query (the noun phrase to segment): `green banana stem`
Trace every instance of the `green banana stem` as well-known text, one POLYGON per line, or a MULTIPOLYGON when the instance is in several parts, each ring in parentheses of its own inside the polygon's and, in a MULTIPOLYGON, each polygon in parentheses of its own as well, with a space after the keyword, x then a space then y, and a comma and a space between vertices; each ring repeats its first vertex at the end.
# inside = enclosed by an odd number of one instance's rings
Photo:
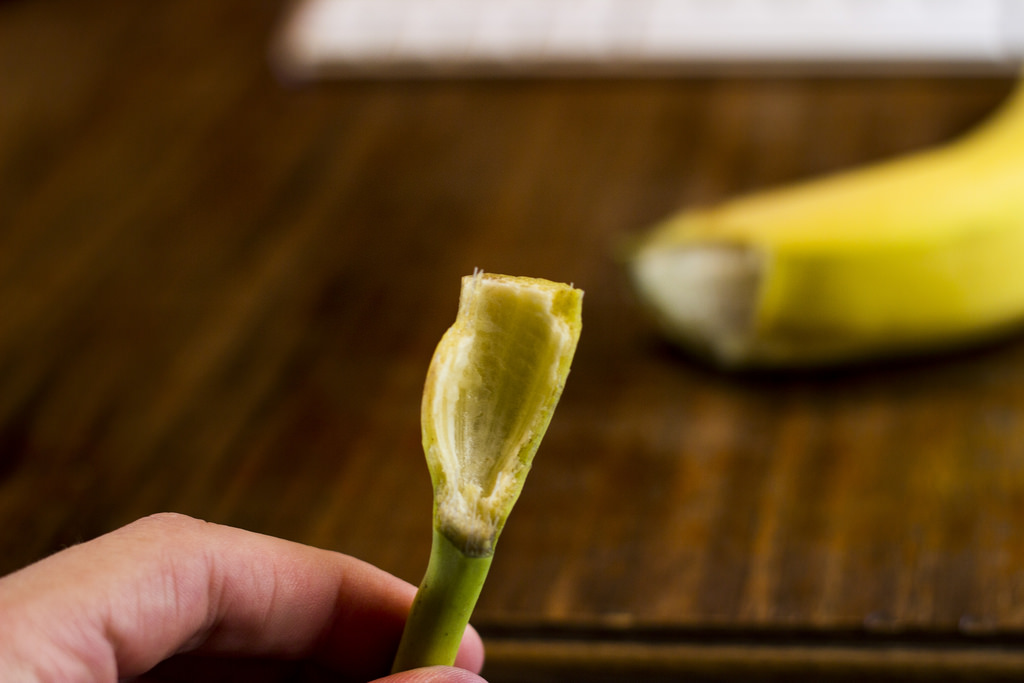
POLYGON ((434 527, 431 552, 426 572, 413 603, 393 665, 392 673, 425 666, 454 664, 462 638, 485 581, 494 555, 469 556, 434 527))
POLYGON ((433 542, 427 571, 412 606, 393 666, 394 672, 431 665, 452 665, 491 564, 495 543, 517 498, 562 391, 581 328, 582 291, 567 285, 539 279, 478 273, 463 279, 456 323, 445 332, 431 360, 420 407, 424 451, 434 491, 433 542))

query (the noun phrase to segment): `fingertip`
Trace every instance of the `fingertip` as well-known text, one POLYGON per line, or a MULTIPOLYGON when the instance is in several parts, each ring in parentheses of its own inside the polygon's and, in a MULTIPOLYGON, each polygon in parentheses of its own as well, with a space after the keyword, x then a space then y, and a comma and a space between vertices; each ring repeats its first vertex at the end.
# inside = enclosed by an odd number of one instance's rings
POLYGON ((470 624, 465 630, 458 654, 456 658, 455 665, 462 669, 477 673, 481 672, 485 659, 485 651, 483 642, 478 632, 470 624))
POLYGON ((388 676, 377 680, 372 683, 487 683, 484 679, 475 673, 458 667, 435 666, 415 669, 388 676))

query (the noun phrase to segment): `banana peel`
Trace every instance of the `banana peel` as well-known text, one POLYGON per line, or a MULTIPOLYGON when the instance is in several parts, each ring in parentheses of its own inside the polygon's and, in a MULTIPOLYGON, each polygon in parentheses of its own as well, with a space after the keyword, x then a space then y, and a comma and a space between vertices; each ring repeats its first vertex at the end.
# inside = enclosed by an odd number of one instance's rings
POLYGON ((714 207, 684 211, 650 230, 628 255, 628 267, 636 292, 669 338, 725 367, 783 367, 823 365, 954 348, 1001 334, 1024 324, 1024 80, 997 111, 971 131, 947 144, 860 168, 728 200, 714 207))

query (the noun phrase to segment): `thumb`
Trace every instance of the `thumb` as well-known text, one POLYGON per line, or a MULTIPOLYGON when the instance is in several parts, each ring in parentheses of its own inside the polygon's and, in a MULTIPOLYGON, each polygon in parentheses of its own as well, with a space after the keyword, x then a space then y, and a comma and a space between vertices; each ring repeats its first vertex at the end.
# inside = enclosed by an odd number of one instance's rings
POLYGON ((410 670, 378 679, 372 683, 487 683, 483 678, 467 670, 455 667, 439 666, 434 666, 410 670))

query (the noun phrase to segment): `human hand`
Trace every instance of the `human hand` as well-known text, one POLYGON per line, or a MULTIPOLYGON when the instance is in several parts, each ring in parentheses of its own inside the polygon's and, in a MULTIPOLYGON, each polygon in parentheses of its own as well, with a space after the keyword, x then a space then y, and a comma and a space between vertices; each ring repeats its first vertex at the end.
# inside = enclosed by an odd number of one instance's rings
MULTIPOLYGON (((368 564, 345 555, 173 514, 163 514, 145 518, 95 540, 67 549, 0 580, 0 680, 13 682, 188 681, 366 681, 387 674, 416 588, 368 564)), ((484 648, 476 631, 468 628, 455 667, 432 667, 383 677, 378 683, 478 683, 484 648)))

